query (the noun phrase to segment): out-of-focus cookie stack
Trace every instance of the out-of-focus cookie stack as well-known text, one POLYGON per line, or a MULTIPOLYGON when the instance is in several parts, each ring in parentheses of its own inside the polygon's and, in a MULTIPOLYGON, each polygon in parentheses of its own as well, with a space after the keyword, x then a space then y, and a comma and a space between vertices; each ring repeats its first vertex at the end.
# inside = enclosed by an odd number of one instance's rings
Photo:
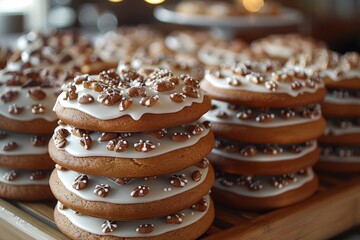
POLYGON ((328 93, 322 106, 323 113, 327 121, 327 127, 324 136, 319 139, 322 150, 320 161, 317 165, 320 170, 335 172, 360 172, 360 75, 360 57, 358 53, 352 52, 341 55, 331 51, 323 49, 301 54, 290 59, 287 65, 298 66, 306 69, 310 72, 316 72, 323 77, 328 93))
POLYGON ((300 69, 281 68, 278 62, 270 61, 249 61, 235 65, 224 65, 215 70, 207 72, 201 86, 213 99, 213 108, 203 117, 213 123, 213 129, 217 138, 215 148, 209 157, 214 166, 220 170, 217 176, 213 190, 213 198, 222 203, 236 208, 249 209, 266 209, 286 206, 306 199, 317 190, 318 183, 317 178, 311 167, 315 164, 318 159, 320 152, 316 139, 322 134, 325 127, 325 122, 321 115, 320 102, 324 99, 326 93, 323 82, 315 76, 307 74, 300 69))
POLYGON ((209 122, 200 122, 199 118, 211 108, 210 99, 204 95, 195 79, 188 75, 177 76, 168 70, 159 68, 150 68, 135 70, 127 66, 120 66, 117 72, 111 70, 102 72, 97 76, 82 75, 75 78, 73 83, 69 84, 59 96, 55 109, 56 113, 61 121, 49 144, 49 154, 59 167, 53 171, 50 181, 51 189, 59 202, 55 210, 55 222, 65 234, 74 239, 100 238, 105 239, 194 239, 202 235, 211 224, 214 217, 214 207, 208 194, 214 180, 214 172, 208 161, 204 158, 212 149, 215 140, 209 122))

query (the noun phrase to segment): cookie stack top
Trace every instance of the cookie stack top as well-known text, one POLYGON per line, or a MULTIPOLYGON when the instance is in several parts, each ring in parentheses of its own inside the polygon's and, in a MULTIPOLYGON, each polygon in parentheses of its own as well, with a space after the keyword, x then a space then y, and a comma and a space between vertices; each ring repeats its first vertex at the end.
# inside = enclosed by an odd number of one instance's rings
POLYGON ((316 140, 323 133, 325 122, 321 115, 320 103, 326 95, 325 87, 318 75, 310 74, 299 68, 283 68, 279 62, 270 60, 264 61, 247 61, 234 65, 223 65, 206 73, 201 85, 213 99, 212 104, 212 110, 205 114, 204 119, 211 121, 217 140, 214 149, 209 157, 213 164, 221 171, 215 182, 214 197, 225 204, 239 208, 261 209, 278 207, 288 205, 306 198, 312 194, 317 188, 317 179, 311 168, 317 161, 320 153, 316 140))
MULTIPOLYGON (((208 194, 214 179, 214 172, 205 157, 212 149, 214 141, 209 122, 201 122, 199 118, 211 108, 210 100, 200 89, 198 81, 186 74, 176 75, 167 69, 149 66, 136 70, 124 64, 116 70, 105 71, 96 76, 80 75, 64 87, 54 108, 61 122, 56 130, 49 144, 49 154, 60 167, 51 176, 50 184, 56 198, 65 206, 88 216, 89 222, 102 220, 98 218, 117 220, 117 224, 129 226, 132 230, 119 229, 109 234, 120 237, 163 236, 177 232, 182 236, 196 238, 208 228, 213 218, 213 211, 208 194), (183 224, 173 225, 164 216, 170 219, 177 218, 186 219, 183 224), (200 230, 188 231, 190 226, 197 226, 200 230)), ((58 206, 55 212, 58 226, 65 231, 75 225, 82 231, 98 235, 105 235, 101 223, 92 229, 69 210, 58 206)), ((74 237, 70 230, 69 236, 74 237)))

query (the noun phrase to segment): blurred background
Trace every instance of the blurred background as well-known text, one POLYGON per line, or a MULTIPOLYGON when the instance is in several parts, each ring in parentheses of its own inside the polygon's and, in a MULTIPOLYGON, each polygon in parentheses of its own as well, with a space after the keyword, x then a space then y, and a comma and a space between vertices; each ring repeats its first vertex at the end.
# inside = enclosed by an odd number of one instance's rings
MULTIPOLYGON (((181 28, 179 25, 161 23, 156 20, 153 15, 153 9, 158 6, 164 4, 175 4, 179 1, 173 0, 103 0, 99 1, 93 0, 84 1, 66 0, 0 0, 0 35, 5 36, 32 30, 55 29, 79 29, 82 31, 90 33, 102 33, 123 25, 150 24, 165 32, 181 28)), ((238 36, 248 41, 273 33, 299 32, 316 38, 325 41, 331 49, 341 52, 353 50, 360 51, 360 0, 298 0, 286 1, 283 0, 279 1, 273 1, 298 10, 305 16, 303 22, 297 26, 253 28, 240 29, 237 33, 238 36)), ((245 0, 237 0, 238 4, 243 4, 245 0)))

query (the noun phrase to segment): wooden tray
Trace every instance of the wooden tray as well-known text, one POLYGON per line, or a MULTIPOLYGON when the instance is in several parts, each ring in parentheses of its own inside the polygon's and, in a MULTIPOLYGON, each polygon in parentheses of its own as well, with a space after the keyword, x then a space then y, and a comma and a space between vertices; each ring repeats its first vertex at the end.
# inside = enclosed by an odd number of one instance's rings
MULTIPOLYGON (((225 240, 238 239, 311 239, 327 239, 355 226, 360 224, 360 176, 339 175, 335 176, 320 174, 320 180, 321 186, 318 192, 314 196, 303 202, 292 206, 276 210, 264 212, 240 211, 220 206, 216 206, 216 216, 213 224, 206 234, 204 234, 200 239, 210 240, 227 239, 225 240)), ((53 239, 67 239, 56 227, 53 220, 53 212, 54 202, 32 203, 24 203, 12 201, 7 201, 0 199, 0 227, 1 239, 44 239, 48 240, 53 239)))

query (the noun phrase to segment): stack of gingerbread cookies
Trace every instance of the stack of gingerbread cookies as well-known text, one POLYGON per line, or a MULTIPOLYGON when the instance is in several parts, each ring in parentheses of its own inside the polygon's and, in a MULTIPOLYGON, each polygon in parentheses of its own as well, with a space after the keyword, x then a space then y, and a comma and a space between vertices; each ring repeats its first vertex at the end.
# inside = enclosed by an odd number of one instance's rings
MULTIPOLYGON (((18 62, 16 66, 10 64, 4 69, 0 71, 0 145, 0 197, 19 200, 27 200, 31 201, 48 199, 53 197, 48 183, 50 172, 54 165, 48 154, 47 148, 47 144, 51 134, 56 126, 57 117, 52 110, 54 104, 59 90, 58 81, 49 81, 50 75, 45 75, 37 69, 33 67, 28 63, 18 62)), ((57 79, 57 76, 51 76, 57 79)))
POLYGON ((323 78, 328 91, 325 101, 322 105, 323 113, 326 118, 327 126, 325 133, 319 140, 322 150, 320 160, 317 165, 319 169, 326 171, 337 172, 360 172, 360 75, 360 57, 359 53, 351 52, 341 55, 335 52, 324 49, 318 49, 315 51, 301 54, 289 60, 288 65, 293 65, 304 68, 308 71, 318 72, 323 78))
POLYGON ((246 209, 269 209, 293 204, 307 198, 317 190, 318 183, 317 178, 311 168, 318 159, 320 152, 316 139, 322 134, 325 127, 325 122, 321 115, 320 103, 325 96, 325 90, 323 82, 315 76, 309 75, 300 69, 280 68, 278 62, 268 61, 259 62, 248 61, 235 65, 225 65, 206 73, 201 85, 214 100, 212 110, 207 113, 204 118, 211 121, 216 138, 215 148, 209 157, 211 161, 218 171, 213 190, 213 196, 215 200, 232 207, 246 209))
POLYGON ((58 164, 50 179, 50 186, 58 202, 55 211, 55 219, 57 226, 72 239, 144 239, 194 239, 202 235, 212 223, 214 216, 214 206, 208 194, 214 180, 214 171, 205 158, 213 147, 214 139, 209 122, 200 122, 199 118, 211 108, 210 99, 204 95, 195 79, 188 75, 177 76, 168 70, 157 68, 136 71, 125 65, 117 71, 111 70, 105 71, 96 76, 81 75, 75 78, 73 82, 65 87, 54 108, 60 121, 49 144, 49 152, 52 159, 58 164))

